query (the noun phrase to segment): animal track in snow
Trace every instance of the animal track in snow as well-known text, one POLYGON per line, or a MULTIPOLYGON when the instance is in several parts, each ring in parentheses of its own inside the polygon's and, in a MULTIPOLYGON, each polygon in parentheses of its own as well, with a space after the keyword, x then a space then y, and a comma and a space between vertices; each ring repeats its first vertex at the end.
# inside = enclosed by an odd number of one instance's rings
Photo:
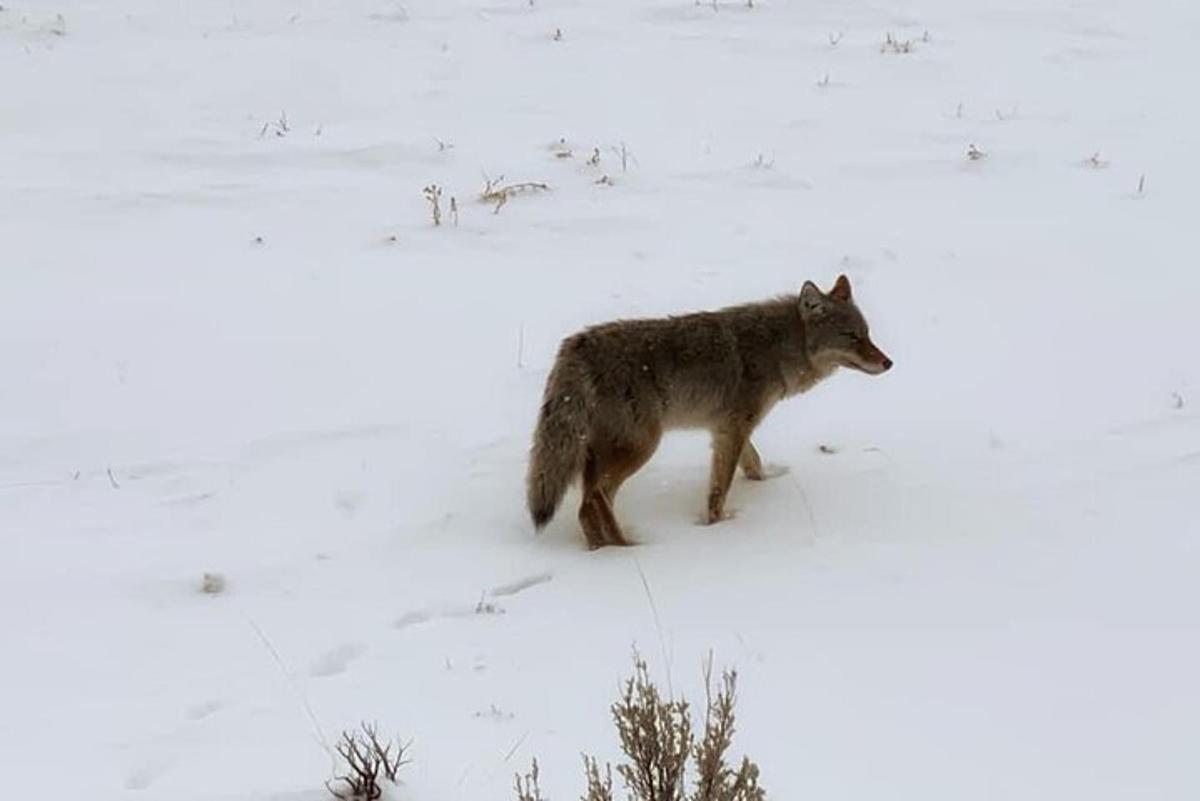
POLYGON ((159 757, 130 772, 126 777, 124 784, 125 788, 129 790, 139 791, 147 789, 168 769, 169 763, 166 759, 159 757))
POLYGON ((411 611, 403 614, 393 622, 393 628, 402 629, 432 621, 439 618, 456 619, 487 615, 500 615, 505 614, 505 610, 497 605, 486 601, 482 596, 476 604, 466 605, 451 605, 435 610, 426 609, 411 611))
POLYGON ((224 708, 224 704, 218 700, 209 700, 189 707, 186 714, 190 720, 198 721, 208 717, 224 708))
POLYGON ((402 629, 421 624, 431 620, 436 616, 432 613, 424 610, 416 610, 401 615, 393 624, 393 628, 402 629))
POLYGON ((351 661, 362 655, 366 649, 363 645, 355 644, 345 644, 334 649, 317 658, 310 667, 309 672, 311 676, 320 678, 333 676, 344 672, 351 661))
POLYGON ((485 599, 512 597, 531 588, 553 580, 553 573, 545 572, 526 576, 507 583, 498 585, 481 595, 475 604, 448 605, 435 609, 418 609, 404 613, 393 622, 393 628, 402 629, 426 623, 439 618, 457 619, 487 615, 502 615, 506 613, 504 608, 485 599))
POLYGON ((546 572, 524 577, 509 583, 498 585, 490 590, 489 595, 495 598, 513 596, 533 587, 553 580, 553 573, 546 572))

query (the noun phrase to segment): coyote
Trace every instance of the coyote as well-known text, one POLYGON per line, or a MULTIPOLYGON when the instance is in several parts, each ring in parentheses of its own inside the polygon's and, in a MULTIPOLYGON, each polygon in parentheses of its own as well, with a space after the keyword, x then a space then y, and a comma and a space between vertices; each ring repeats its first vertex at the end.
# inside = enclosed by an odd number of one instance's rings
POLYGON ((893 362, 870 341, 867 323, 852 298, 850 281, 842 274, 827 295, 809 280, 797 294, 713 311, 657 319, 621 320, 588 328, 563 340, 548 379, 534 436, 527 479, 527 504, 536 528, 541 529, 552 519, 569 485, 582 474, 582 501, 578 516, 589 548, 629 544, 614 516, 612 505, 619 486, 651 458, 666 428, 708 428, 714 435, 706 520, 710 525, 725 518, 725 501, 737 465, 752 481, 767 478, 758 452, 748 438, 776 402, 807 390, 842 366, 877 375, 890 369, 893 362))

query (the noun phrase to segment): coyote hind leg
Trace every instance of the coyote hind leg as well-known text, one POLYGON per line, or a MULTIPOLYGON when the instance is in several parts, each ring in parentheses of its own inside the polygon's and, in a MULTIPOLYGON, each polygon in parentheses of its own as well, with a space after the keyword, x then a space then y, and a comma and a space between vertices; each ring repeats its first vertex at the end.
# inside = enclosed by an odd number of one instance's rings
POLYGON ((766 479, 767 475, 764 470, 760 455, 751 441, 747 440, 742 450, 739 462, 741 468, 746 478, 755 481, 762 481, 766 479))
POLYGON ((590 549, 594 550, 607 545, 629 545, 612 512, 611 503, 602 486, 598 462, 594 452, 589 452, 583 475, 583 497, 579 513, 579 519, 590 549))
POLYGON ((773 464, 763 465, 759 454, 751 442, 747 441, 740 458, 739 464, 746 478, 753 481, 763 481, 784 475, 789 472, 789 467, 773 464))
POLYGON ((654 452, 660 439, 661 431, 656 429, 644 441, 637 443, 626 443, 590 451, 584 472, 584 505, 580 513, 591 548, 607 545, 625 546, 630 545, 615 517, 613 505, 617 492, 625 481, 646 463, 654 452))
POLYGON ((595 489, 591 491, 585 490, 578 517, 589 549, 593 550, 603 547, 607 544, 607 536, 605 532, 606 518, 599 504, 604 500, 595 489))

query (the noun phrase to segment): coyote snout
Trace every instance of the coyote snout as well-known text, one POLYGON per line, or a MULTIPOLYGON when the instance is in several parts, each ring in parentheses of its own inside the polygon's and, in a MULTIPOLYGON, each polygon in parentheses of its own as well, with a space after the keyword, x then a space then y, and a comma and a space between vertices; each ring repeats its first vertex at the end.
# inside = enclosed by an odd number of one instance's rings
POLYGON ((853 355, 847 365, 868 374, 877 375, 887 371, 893 366, 893 361, 868 339, 861 341, 857 350, 853 355))
POLYGON ((529 511, 538 529, 551 520, 569 484, 582 475, 583 496, 578 518, 590 548, 628 544, 611 508, 620 485, 651 458, 665 429, 689 427, 709 428, 714 438, 706 520, 711 523, 725 518, 725 501, 735 470, 740 466, 747 477, 757 481, 768 477, 749 436, 778 400, 806 391, 842 366, 876 376, 892 368, 892 361, 870 339, 867 323, 853 300, 849 279, 841 275, 827 294, 808 281, 798 295, 707 312, 660 319, 618 321, 589 328, 564 340, 546 386, 532 448, 527 483, 529 511))

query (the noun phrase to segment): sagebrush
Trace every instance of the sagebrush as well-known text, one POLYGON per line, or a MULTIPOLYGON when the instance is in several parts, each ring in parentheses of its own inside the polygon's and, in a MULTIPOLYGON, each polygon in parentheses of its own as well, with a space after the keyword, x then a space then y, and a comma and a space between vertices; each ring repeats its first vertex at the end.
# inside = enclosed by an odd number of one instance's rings
MULTIPOLYGON (((623 683, 620 695, 610 711, 625 759, 615 766, 632 801, 765 801, 765 792, 759 785, 759 767, 746 756, 734 768, 726 757, 735 734, 737 672, 725 670, 718 685, 714 686, 711 658, 704 669, 706 699, 702 730, 694 733, 688 701, 665 697, 651 678, 646 662, 635 654, 633 675, 623 683)), ((613 766, 606 762, 602 768, 595 756, 583 755, 586 789, 580 801, 613 801, 613 766)), ((517 801, 540 801, 540 791, 537 786, 538 768, 536 760, 530 773, 516 776, 517 801)))

